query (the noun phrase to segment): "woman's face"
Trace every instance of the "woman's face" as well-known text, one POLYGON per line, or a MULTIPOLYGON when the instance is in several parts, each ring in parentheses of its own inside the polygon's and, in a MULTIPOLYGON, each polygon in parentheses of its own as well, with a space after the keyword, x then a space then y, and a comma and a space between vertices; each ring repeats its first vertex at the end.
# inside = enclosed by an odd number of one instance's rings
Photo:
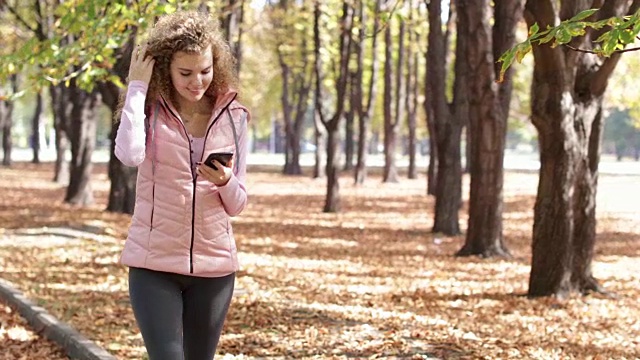
POLYGON ((178 52, 174 54, 171 62, 170 69, 171 78, 175 89, 178 95, 178 101, 198 102, 202 98, 212 81, 213 75, 213 59, 211 47, 208 47, 200 53, 194 53, 178 52))

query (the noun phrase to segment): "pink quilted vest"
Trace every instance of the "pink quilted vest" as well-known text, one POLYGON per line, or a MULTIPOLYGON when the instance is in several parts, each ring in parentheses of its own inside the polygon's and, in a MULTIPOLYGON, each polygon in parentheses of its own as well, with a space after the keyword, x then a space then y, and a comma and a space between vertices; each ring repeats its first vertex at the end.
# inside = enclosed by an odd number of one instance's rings
POLYGON ((190 160, 190 139, 174 108, 167 102, 160 98, 151 115, 147 130, 144 160, 138 166, 136 202, 127 239, 120 259, 124 265, 182 274, 207 277, 217 277, 227 275, 238 270, 237 252, 230 217, 237 215, 245 208, 247 197, 244 181, 246 171, 246 126, 248 111, 235 100, 236 94, 232 92, 218 98, 205 138, 204 156, 215 151, 234 151, 236 165, 234 174, 226 185, 219 188, 206 180, 192 175, 190 160))

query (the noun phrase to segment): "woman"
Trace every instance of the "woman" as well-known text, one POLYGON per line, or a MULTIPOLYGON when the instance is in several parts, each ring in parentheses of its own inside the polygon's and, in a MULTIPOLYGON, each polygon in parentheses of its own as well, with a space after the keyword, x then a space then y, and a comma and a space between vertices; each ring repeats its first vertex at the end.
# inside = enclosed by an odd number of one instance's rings
POLYGON ((129 267, 129 289, 132 308, 143 338, 150 360, 170 359, 209 360, 213 358, 232 296, 238 263, 230 217, 240 214, 248 200, 245 186, 248 110, 237 102, 235 60, 216 23, 206 14, 194 12, 179 12, 159 18, 146 44, 136 48, 132 54, 126 97, 122 108, 116 140, 115 154, 126 166, 138 166, 136 205, 120 261, 129 267), (233 159, 226 165, 214 159, 212 166, 202 164, 208 155, 216 152, 234 152, 233 159))

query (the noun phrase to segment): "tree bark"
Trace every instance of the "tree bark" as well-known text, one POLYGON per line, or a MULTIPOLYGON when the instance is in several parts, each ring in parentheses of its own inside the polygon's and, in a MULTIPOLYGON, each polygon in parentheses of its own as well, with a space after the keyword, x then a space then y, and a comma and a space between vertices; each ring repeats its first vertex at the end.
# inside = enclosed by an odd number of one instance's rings
MULTIPOLYGON (((528 295, 533 297, 550 295, 562 297, 574 291, 584 293, 603 290, 594 277, 591 271, 596 234, 595 212, 602 123, 602 103, 608 80, 619 59, 619 53, 605 59, 582 52, 575 52, 566 47, 553 48, 547 45, 533 47, 535 63, 532 90, 532 121, 539 133, 540 163, 540 177, 534 213, 532 252, 532 262, 528 295)), ((596 20, 635 12, 640 6, 640 1, 634 0, 629 8, 629 2, 624 0, 596 1, 565 1, 559 10, 551 0, 528 0, 526 6, 525 17, 529 26, 536 22, 543 28, 572 16, 583 10, 602 4, 601 10, 596 14, 596 20)), ((592 47, 592 41, 599 36, 599 32, 588 30, 585 36, 571 41, 574 47, 588 49, 592 47)))
MULTIPOLYGON (((456 235, 460 233, 459 218, 459 211, 461 199, 460 145, 460 130, 459 119, 467 114, 463 113, 466 98, 464 91, 466 86, 465 79, 464 63, 465 55, 465 38, 459 36, 456 48, 456 77, 454 85, 454 98, 452 104, 448 103, 446 97, 446 75, 448 30, 445 34, 442 29, 442 4, 440 0, 428 2, 429 32, 428 38, 430 45, 427 52, 427 81, 426 86, 428 99, 424 102, 427 112, 432 118, 430 126, 430 144, 432 151, 430 155, 430 171, 433 171, 433 180, 429 181, 436 199, 433 232, 449 235, 456 235)), ((453 21, 455 17, 452 9, 449 21, 453 21)))
POLYGON ((508 258, 510 254, 504 242, 503 231, 503 196, 504 168, 503 163, 508 113, 512 87, 511 83, 512 73, 506 74, 505 80, 500 85, 496 81, 498 68, 495 64, 496 57, 514 44, 516 26, 522 15, 522 1, 506 0, 495 0, 493 26, 490 0, 483 0, 460 5, 460 16, 466 18, 465 35, 470 39, 476 39, 474 46, 469 47, 468 55, 471 90, 469 94, 470 100, 470 116, 469 129, 474 151, 471 155, 469 211, 468 230, 464 246, 458 252, 459 256, 478 255, 485 257, 499 256, 508 258))
POLYGON ((417 179, 418 175, 417 171, 416 158, 417 102, 419 94, 418 89, 418 78, 419 74, 418 67, 418 52, 413 45, 420 42, 419 32, 410 29, 415 25, 414 13, 415 11, 413 1, 409 0, 409 18, 408 45, 408 50, 406 68, 407 70, 405 83, 406 89, 406 100, 404 105, 407 110, 408 144, 408 148, 407 152, 409 157, 409 162, 407 176, 410 179, 417 179))
POLYGON ((69 133, 69 137, 71 145, 71 165, 69 181, 65 198, 65 202, 77 205, 85 206, 94 204, 94 199, 91 184, 91 175, 93 166, 91 158, 95 147, 96 133, 96 124, 97 120, 95 112, 99 99, 97 91, 87 92, 79 88, 75 83, 75 79, 72 79, 69 86, 70 95, 70 99, 72 103, 72 108, 70 120, 71 124, 69 133))
POLYGON ((350 56, 350 44, 354 13, 353 8, 348 2, 343 3, 341 18, 339 22, 340 26, 339 51, 340 53, 338 65, 337 78, 335 82, 335 113, 330 117, 326 117, 322 104, 323 100, 322 83, 324 78, 320 56, 321 43, 320 38, 321 3, 317 1, 314 5, 314 22, 313 26, 314 38, 314 52, 315 62, 314 67, 316 91, 315 111, 327 132, 327 164, 326 168, 327 180, 327 195, 323 212, 336 212, 340 211, 339 183, 337 167, 339 136, 338 130, 344 109, 348 77, 348 68, 350 56))
POLYGON ((220 14, 220 21, 224 34, 230 45, 233 54, 236 59, 236 70, 239 74, 241 68, 242 58, 242 46, 243 24, 245 0, 227 0, 226 4, 223 7, 220 14))
MULTIPOLYGON (((111 111, 112 115, 110 138, 110 156, 108 166, 108 172, 111 183, 106 211, 110 211, 129 214, 133 213, 135 203, 136 189, 137 168, 124 166, 115 155, 115 139, 120 121, 118 111, 119 102, 123 101, 126 89, 121 89, 113 83, 102 83, 97 86, 100 93, 102 101, 111 111)), ((123 83, 126 82, 126 78, 129 70, 129 66, 137 32, 137 28, 133 28, 129 39, 125 45, 119 50, 118 60, 114 66, 113 73, 119 77, 123 83)))
POLYGON ((357 161, 355 175, 355 184, 363 184, 367 175, 367 167, 366 162, 370 144, 369 138, 370 124, 377 94, 377 81, 379 64, 378 59, 378 34, 380 27, 379 13, 380 13, 381 0, 375 0, 373 32, 371 36, 371 70, 366 101, 366 105, 363 105, 364 97, 363 90, 364 47, 367 19, 363 1, 359 1, 359 16, 361 20, 361 25, 358 35, 358 49, 356 53, 356 57, 358 76, 358 87, 360 102, 357 103, 358 125, 358 146, 357 161))
POLYGON ((102 100, 105 105, 111 109, 112 117, 110 136, 110 156, 108 166, 108 173, 111 185, 108 198, 107 211, 131 214, 133 213, 135 201, 137 168, 124 166, 115 156, 115 139, 120 121, 117 117, 118 102, 121 96, 124 96, 124 91, 112 83, 97 84, 102 100))
POLYGON ((54 174, 53 181, 59 184, 67 185, 69 180, 69 164, 66 159, 66 155, 69 149, 69 144, 67 130, 67 123, 71 111, 70 102, 68 94, 68 88, 61 84, 49 86, 52 106, 51 106, 54 119, 55 140, 56 152, 56 158, 54 168, 54 174))
POLYGON ((34 114, 32 120, 32 125, 31 146, 33 153, 32 163, 36 164, 40 164, 40 159, 39 155, 41 146, 40 141, 40 130, 43 108, 43 101, 42 92, 38 91, 36 94, 36 106, 34 114))
POLYGON ((290 3, 286 1, 281 1, 278 6, 282 13, 271 18, 275 27, 282 31, 282 39, 289 39, 284 41, 278 40, 276 47, 276 51, 282 75, 282 86, 281 101, 285 132, 285 162, 282 172, 288 175, 299 175, 303 173, 300 164, 302 130, 309 103, 309 97, 313 79, 309 66, 307 46, 307 39, 303 38, 300 44, 291 44, 291 38, 296 30, 291 22, 287 21, 293 12, 301 11, 289 7, 290 3), (301 64, 292 63, 287 48, 291 48, 295 51, 300 51, 299 55, 292 58, 303 60, 301 64))
MULTIPOLYGON (((316 108, 314 111, 314 143, 316 147, 314 155, 313 178, 321 178, 326 176, 326 164, 325 160, 327 151, 326 149, 327 137, 327 133, 321 121, 319 112, 316 108)), ((317 89, 314 92, 314 98, 318 98, 317 89)), ((314 99, 314 103, 317 108, 318 100, 314 99)))
POLYGON ((427 194, 436 196, 438 176, 438 160, 440 156, 440 150, 438 146, 440 139, 439 129, 441 123, 446 123, 451 115, 451 111, 448 107, 446 96, 446 77, 449 59, 448 45, 451 31, 454 21, 454 2, 450 1, 450 10, 446 32, 442 32, 442 0, 431 1, 423 0, 428 10, 429 31, 427 40, 429 45, 426 53, 425 94, 424 106, 429 137, 429 160, 427 172, 427 194))
POLYGON ((338 131, 328 129, 327 134, 327 160, 326 164, 327 186, 327 190, 323 212, 339 212, 341 209, 341 200, 339 194, 339 186, 338 161, 337 156, 339 153, 337 148, 339 144, 338 139, 338 131))
POLYGON ((345 124, 344 131, 345 135, 344 146, 344 162, 343 171, 351 171, 354 167, 353 161, 354 157, 355 141, 354 137, 355 133, 354 127, 355 119, 355 104, 358 100, 358 95, 354 85, 357 81, 355 72, 351 72, 349 78, 349 84, 348 88, 349 96, 349 104, 348 109, 345 113, 345 124))
MULTIPOLYGON (((391 30, 391 19, 384 30, 385 46, 384 81, 384 103, 383 107, 384 123, 384 157, 383 182, 389 182, 393 183, 398 182, 398 178, 397 169, 395 165, 395 154, 398 126, 397 110, 395 116, 393 111, 397 106, 397 101, 394 101, 393 90, 394 90, 393 79, 394 72, 393 65, 393 40, 391 30)), ((397 93, 395 97, 397 100, 397 93)), ((397 71, 401 71, 399 68, 397 71)))
MULTIPOLYGON (((2 136, 2 140, 3 156, 2 165, 7 167, 11 166, 12 162, 11 156, 13 144, 12 141, 12 131, 13 123, 12 116, 14 108, 14 101, 8 99, 6 100, 0 100, 0 123, 3 135, 2 136)), ((11 90, 14 95, 18 90, 17 79, 17 74, 10 75, 9 81, 11 85, 11 90)))

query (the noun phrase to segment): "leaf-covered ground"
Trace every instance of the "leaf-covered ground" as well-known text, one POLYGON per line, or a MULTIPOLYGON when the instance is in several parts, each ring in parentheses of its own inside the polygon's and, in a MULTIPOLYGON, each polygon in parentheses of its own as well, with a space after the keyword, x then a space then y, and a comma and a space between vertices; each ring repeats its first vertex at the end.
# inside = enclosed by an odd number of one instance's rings
MULTIPOLYGON (((526 299, 536 174, 507 172, 505 188, 505 239, 514 257, 509 260, 452 257, 464 240, 463 236, 450 238, 431 234, 433 199, 425 195, 426 179, 402 180, 395 184, 383 184, 375 173, 364 185, 356 188, 348 174, 341 179, 342 214, 322 214, 326 182, 305 177, 283 177, 275 171, 250 169, 250 206, 234 222, 242 267, 237 279, 238 292, 233 301, 218 351, 222 359, 278 358, 287 359, 389 358, 494 359, 640 359, 640 255, 639 176, 601 176, 598 199, 598 238, 593 273, 615 297, 597 295, 564 299, 526 299)), ((64 188, 51 182, 52 166, 16 163, 12 169, 0 168, 0 275, 13 283, 37 302, 121 359, 144 359, 144 348, 128 303, 126 269, 117 262, 130 217, 103 211, 109 186, 104 166, 97 165, 94 186, 99 204, 86 210, 63 204, 64 188)), ((25 327, 7 307, 0 307, 0 344, 23 350, 0 354, 0 359, 57 359, 56 354, 44 357, 36 351, 50 346, 29 335, 22 340, 5 340, 12 326, 25 327)), ((466 208, 461 210, 461 226, 466 226, 466 208)))

